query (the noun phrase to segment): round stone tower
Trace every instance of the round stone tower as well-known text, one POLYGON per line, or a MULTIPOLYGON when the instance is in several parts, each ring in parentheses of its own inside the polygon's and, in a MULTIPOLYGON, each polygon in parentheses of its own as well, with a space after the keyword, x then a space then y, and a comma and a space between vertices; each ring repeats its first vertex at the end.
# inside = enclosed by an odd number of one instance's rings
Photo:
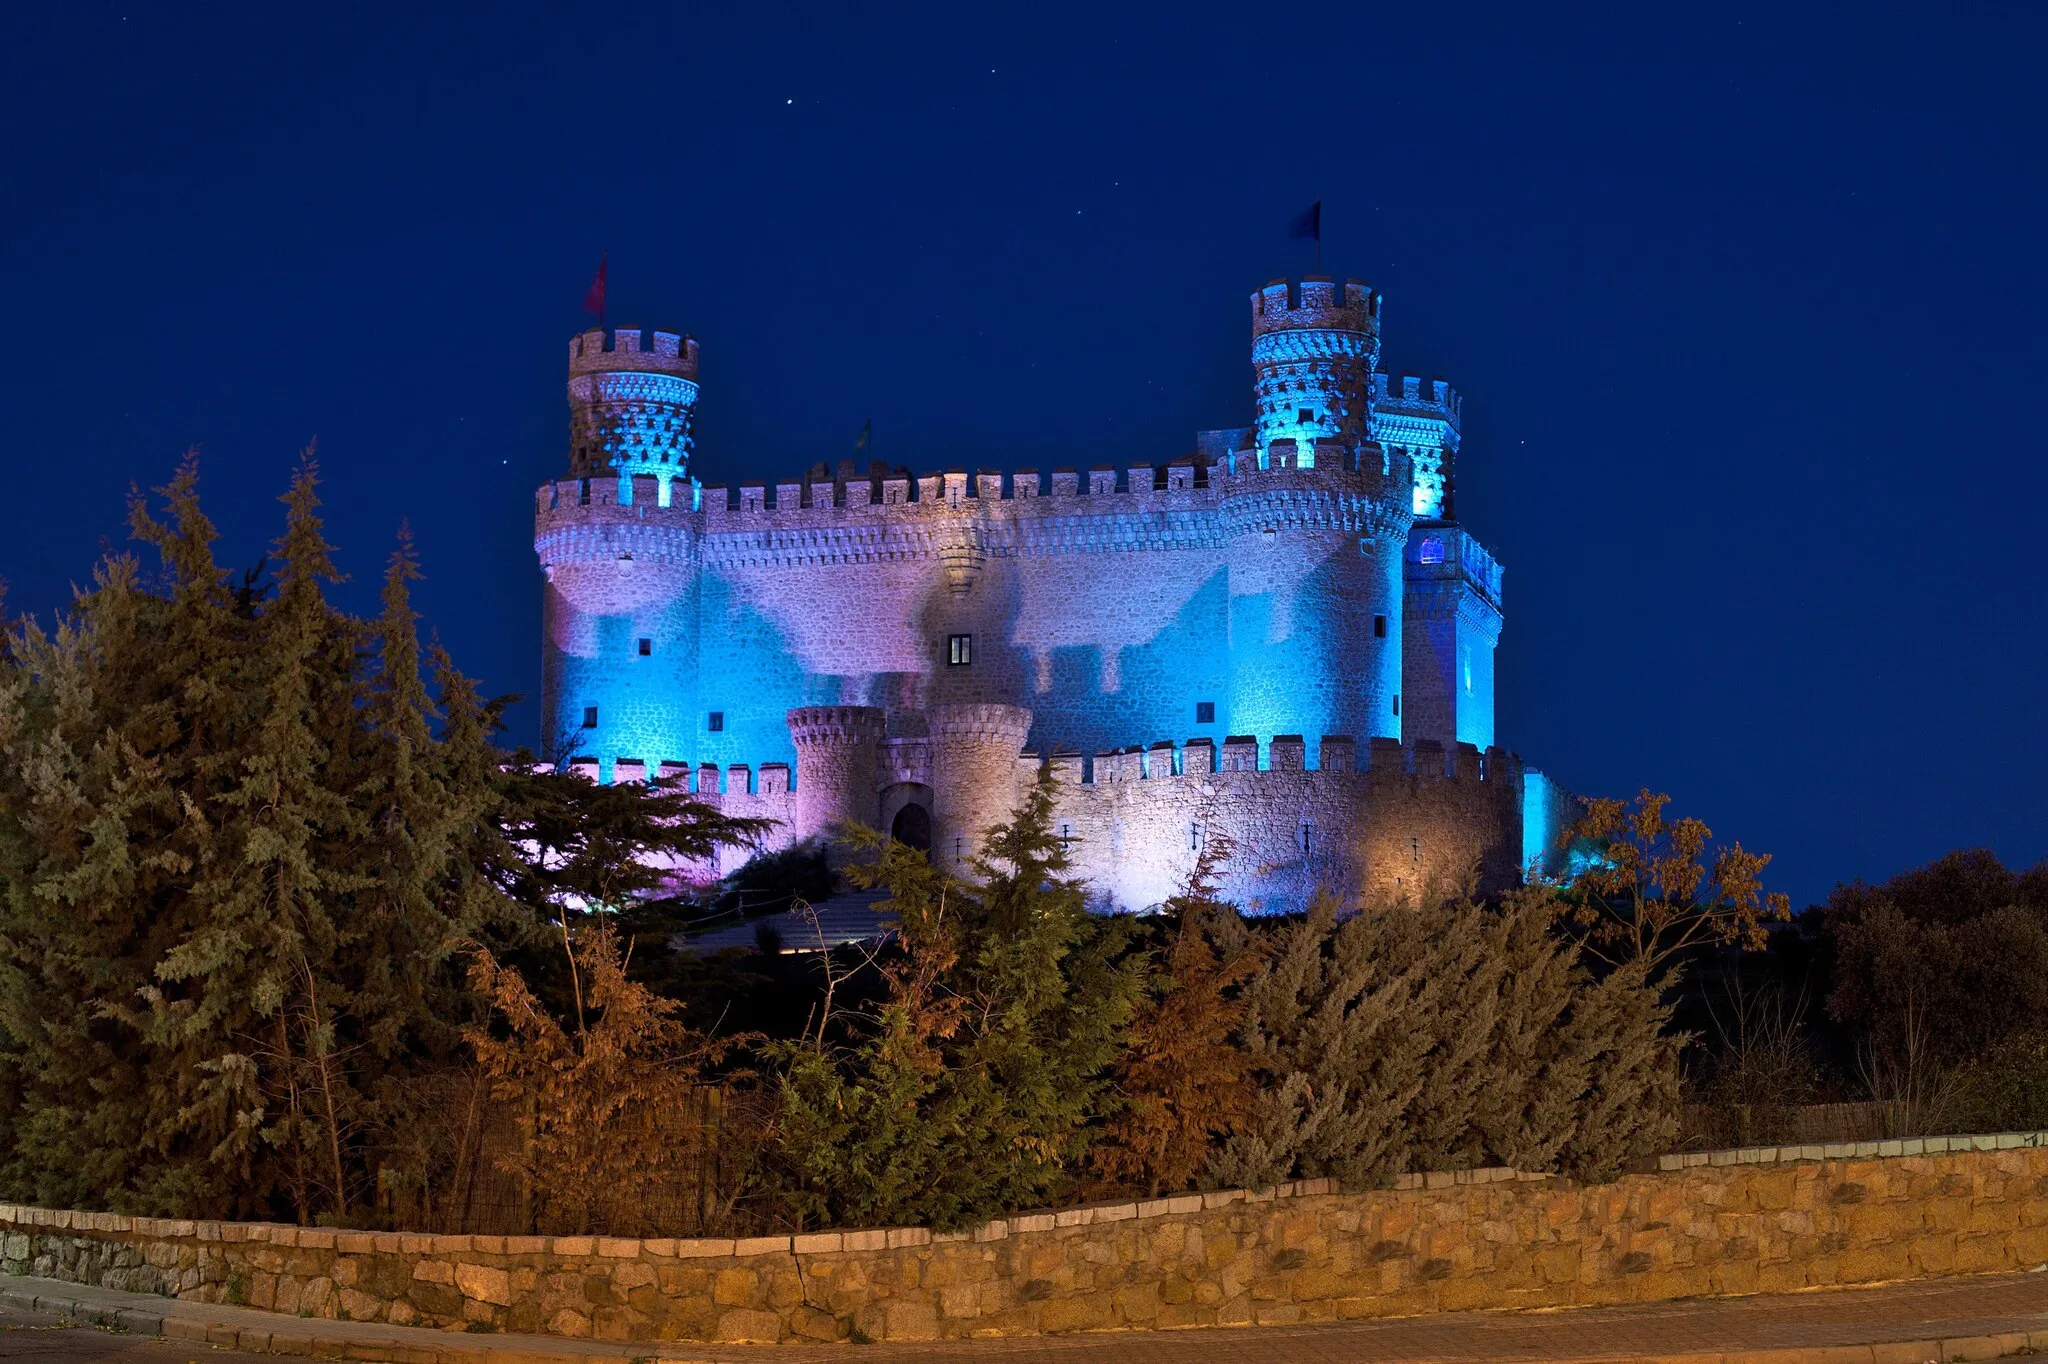
POLYGON ((886 714, 880 707, 852 706, 816 706, 791 709, 786 716, 798 761, 792 834, 798 839, 829 837, 834 827, 852 820, 873 824, 879 819, 875 783, 878 747, 885 734, 886 714))
POLYGON ((1379 300, 1361 283, 1313 279, 1269 284, 1251 297, 1256 410, 1255 459, 1241 457, 1225 482, 1220 511, 1226 540, 1231 671, 1228 729, 1269 743, 1276 734, 1301 735, 1313 753, 1322 737, 1346 734, 1362 744, 1374 736, 1399 737, 1404 547, 1413 512, 1413 473, 1407 453, 1381 447, 1369 438, 1371 373, 1378 354, 1379 300))
POLYGON ((541 487, 537 498, 535 549, 545 575, 542 754, 552 760, 594 759, 604 780, 613 779, 623 758, 653 777, 664 763, 686 764, 694 757, 700 717, 696 714, 698 533, 687 470, 691 413, 698 394, 696 343, 675 333, 653 332, 648 346, 638 330, 620 329, 610 350, 603 331, 588 331, 572 339, 569 358, 570 477, 541 487))
POLYGON ((694 338, 663 331, 651 332, 651 344, 643 350, 640 330, 618 329, 614 347, 607 350, 605 332, 595 328, 574 338, 570 347, 571 476, 594 478, 612 474, 621 478, 620 501, 629 500, 631 476, 648 475, 658 480, 660 506, 670 505, 672 480, 687 477, 695 405, 698 397, 698 344, 694 338))
POLYGON ((1379 298, 1359 281, 1309 277, 1297 282, 1274 280, 1252 296, 1253 352, 1257 453, 1261 467, 1268 467, 1274 441, 1296 441, 1294 454, 1304 468, 1317 456, 1317 444, 1334 440, 1342 451, 1355 452, 1368 435, 1371 374, 1379 356, 1379 298))
POLYGON ((978 851, 986 831, 1012 817, 1021 793, 1018 760, 1034 719, 1029 708, 1003 704, 975 703, 931 706, 926 712, 929 730, 933 795, 931 859, 940 869, 959 874, 978 851))

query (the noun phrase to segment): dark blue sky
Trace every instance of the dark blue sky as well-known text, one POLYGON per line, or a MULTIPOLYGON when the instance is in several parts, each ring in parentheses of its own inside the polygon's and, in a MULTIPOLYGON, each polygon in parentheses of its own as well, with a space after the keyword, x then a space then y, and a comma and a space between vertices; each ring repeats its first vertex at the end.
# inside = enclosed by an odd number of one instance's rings
POLYGON ((1583 793, 1665 789, 1723 834, 1777 854, 1778 884, 1804 903, 1845 877, 1881 877, 1961 844, 2027 863, 2048 855, 2048 627, 2038 574, 2047 487, 2039 422, 2048 303, 2042 6, 1729 4, 1558 10, 1437 6, 1022 7, 531 6, 12 4, 0 16, 0 254, 7 299, 0 419, 10 485, 1 563, 13 608, 48 611, 118 531, 129 481, 159 482, 194 442, 231 559, 260 554, 297 449, 317 435, 351 602, 367 608, 398 522, 410 519, 426 566, 421 605, 463 664, 495 690, 537 691, 539 581, 530 549, 532 487, 565 467, 564 349, 599 251, 611 251, 613 320, 691 330, 704 348, 697 471, 707 483, 783 475, 844 454, 871 415, 877 456, 918 468, 1148 462, 1186 451, 1192 430, 1249 420, 1248 293, 1310 260, 1285 223, 1313 198, 1325 200, 1326 265, 1384 291, 1387 368, 1445 374, 1468 396, 1458 509, 1507 566, 1500 739, 1583 793))

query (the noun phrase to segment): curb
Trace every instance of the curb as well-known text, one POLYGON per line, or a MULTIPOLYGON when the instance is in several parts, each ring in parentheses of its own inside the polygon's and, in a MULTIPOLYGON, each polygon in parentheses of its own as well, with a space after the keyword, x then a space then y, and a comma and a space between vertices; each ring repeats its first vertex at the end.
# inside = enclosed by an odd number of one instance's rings
MULTIPOLYGON (((0 1305, 175 1340, 184 1340, 247 1352, 365 1361, 369 1364, 610 1364, 717 1364, 738 1359, 758 1364, 820 1357, 816 1346, 718 1346, 687 1342, 603 1343, 548 1337, 463 1335, 425 1328, 286 1317, 252 1308, 222 1307, 48 1280, 13 1278, 0 1284, 0 1305)), ((1850 1345, 1578 1356, 1582 1364, 1959 1364, 2048 1351, 2048 1329, 1961 1337, 1934 1337, 1850 1345)), ((1107 1352, 1135 1333, 1108 1332, 1028 1338, 1041 1348, 1076 1349, 1090 1343, 1107 1352)), ((910 1348, 918 1354, 949 1346, 968 1351, 983 1342, 928 1342, 910 1348)), ((988 1342, 991 1359, 1010 1353, 1000 1342, 988 1342)), ((1546 1364, 1572 1364, 1569 1356, 1544 1356, 1546 1364)), ((872 1352, 880 1359, 890 1355, 886 1345, 872 1352)), ((836 1357, 849 1347, 823 1347, 836 1357)), ((1200 1338, 1201 1331, 1170 1333, 1200 1338)))

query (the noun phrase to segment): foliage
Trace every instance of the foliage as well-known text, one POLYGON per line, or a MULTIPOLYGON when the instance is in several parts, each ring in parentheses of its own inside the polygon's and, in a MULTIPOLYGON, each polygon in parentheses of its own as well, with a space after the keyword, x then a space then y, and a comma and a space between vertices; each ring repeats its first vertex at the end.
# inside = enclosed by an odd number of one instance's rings
POLYGON ((2014 1033, 1993 1044, 1982 1056, 1965 1066, 1957 1078, 1951 1102, 1957 1130, 1975 1132, 2032 1131, 2048 1128, 2048 1038, 2038 1033, 2014 1033))
POLYGON ((680 1008, 627 978, 627 955, 606 915, 598 915, 566 934, 563 945, 574 978, 581 982, 575 1018, 566 1026, 537 1000, 523 977, 480 944, 470 945, 469 986, 489 1003, 495 1025, 472 1024, 463 1030, 495 1100, 512 1106, 523 1141, 501 1166, 518 1179, 533 1233, 653 1232, 647 1212, 697 1158, 700 1127, 692 1120, 708 1066, 740 1039, 710 1040, 694 1032, 679 1018, 680 1008))
POLYGON ((1256 1088, 1239 1033, 1246 1012, 1242 989, 1263 964, 1265 940, 1249 933, 1234 908, 1216 898, 1215 875, 1229 847, 1219 838, 1204 848, 1183 890, 1163 907, 1170 929, 1134 1018, 1115 1069, 1114 1100, 1103 1137, 1088 1154, 1099 1188, 1141 1190, 1151 1196, 1192 1187, 1218 1144, 1228 1139, 1251 1113, 1256 1088))
POLYGON ((1577 963, 1576 950, 1550 930, 1559 905, 1546 887, 1511 894, 1497 909, 1460 901, 1428 915, 1390 906, 1339 919, 1332 899, 1319 897, 1306 918, 1281 930, 1271 962, 1247 990, 1246 1042, 1262 1084, 1251 1120, 1221 1150, 1212 1171, 1219 1181, 1263 1188, 1288 1177, 1332 1175, 1354 1188, 1383 1185, 1402 1172, 1506 1165, 1525 1170, 1559 1170, 1589 1179, 1610 1177, 1629 1160, 1653 1151, 1675 1128, 1678 1040, 1665 1032, 1667 1012, 1640 961, 1593 980, 1577 963))
POLYGON ((1820 1071, 1804 1022, 1808 1004, 1804 997, 1788 1001, 1782 989, 1774 984, 1753 993, 1743 987, 1740 976, 1731 977, 1721 1003, 1708 1005, 1716 1036, 1700 1098, 1713 1105, 1740 1110, 1801 1105, 1817 1102, 1823 1089, 1820 1071))
POLYGON ((1835 975, 1827 1006, 1831 1015, 1860 1034, 1873 1064, 1897 1070, 1914 1060, 1947 1067, 1979 1059, 2010 1035, 2048 1032, 2048 866, 2016 876, 1985 851, 1954 853, 1878 887, 1857 883, 1837 888, 1821 915, 1835 949, 1835 975))
POLYGON ((769 1049, 777 1068, 774 1146, 762 1170, 762 1192, 785 1220, 801 1225, 922 1223, 953 1228, 1010 1208, 1041 1205, 1063 1192, 1083 1158, 1141 982, 1134 964, 1118 959, 1128 931, 1120 921, 1087 915, 1080 886, 1062 876, 1068 865, 1051 823, 1054 787, 1044 772, 1010 822, 990 832, 967 882, 941 873, 922 854, 865 830, 857 838, 877 859, 850 872, 857 883, 886 886, 899 926, 900 952, 882 965, 887 993, 873 1013, 822 1015, 803 1040, 769 1049))
POLYGON ((130 527, 159 567, 146 573, 136 554, 111 554, 52 627, 17 621, 0 658, 0 1191, 45 1204, 184 1215, 371 1222, 404 1207, 445 1206, 427 1191, 462 1155, 422 1144, 421 1111, 465 1090, 461 1028, 479 1014, 454 951, 465 940, 528 953, 571 895, 635 894, 644 883, 631 863, 648 846, 700 851, 743 829, 683 800, 506 766, 492 742, 499 712, 439 649, 422 650, 408 592, 418 568, 403 536, 385 575, 380 615, 364 621, 333 608, 324 592, 339 576, 319 522, 316 471, 309 456, 285 498, 285 531, 259 570, 231 576, 214 559, 215 529, 199 505, 197 465, 188 459, 154 505, 135 496, 130 527))
POLYGON ((1643 789, 1632 803, 1604 797, 1587 800, 1585 812, 1566 834, 1568 845, 1588 850, 1571 884, 1575 900, 1572 917, 1589 951, 1609 964, 1640 963, 1654 978, 1677 957, 1698 946, 1721 943, 1758 951, 1767 945, 1767 923, 1790 919, 1789 899, 1781 893, 1765 893, 1761 879, 1771 855, 1746 852, 1738 842, 1714 850, 1711 865, 1706 861, 1712 831, 1698 818, 1666 819, 1669 797, 1643 789))
POLYGON ((750 912, 787 909, 793 900, 813 904, 829 899, 836 887, 836 877, 828 863, 824 847, 816 842, 806 842, 784 849, 758 853, 725 879, 722 903, 750 912))

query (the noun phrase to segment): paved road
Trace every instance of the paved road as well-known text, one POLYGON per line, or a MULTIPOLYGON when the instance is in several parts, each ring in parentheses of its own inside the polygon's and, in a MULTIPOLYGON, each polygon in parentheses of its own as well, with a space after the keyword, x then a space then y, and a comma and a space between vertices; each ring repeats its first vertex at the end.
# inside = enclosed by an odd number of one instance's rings
MULTIPOLYGON (((454 1337, 467 1345, 487 1345, 496 1364, 624 1364, 635 1357, 711 1364, 1180 1364, 1350 1364, 1354 1361, 1461 1364, 1489 1361, 1767 1361, 1778 1364, 1918 1364, 1919 1360, 1989 1359, 2027 1346, 2048 1350, 2048 1274, 1934 1280, 1858 1289, 1578 1310, 1452 1314, 1396 1320, 1223 1330, 1075 1335, 1003 1341, 858 1347, 734 1347, 677 1343, 619 1346, 526 1337, 454 1337)), ((184 1341, 84 1327, 0 1304, 0 1357, 46 1364, 216 1364, 279 1359, 184 1341)), ((451 1339, 439 1333, 367 1325, 358 1332, 418 1346, 451 1339)), ((243 1309, 207 1309, 228 1319, 271 1317, 243 1309)), ((341 1335, 345 1324, 322 1324, 341 1335)))
POLYGON ((73 1326, 49 1315, 25 1312, 0 1303, 0 1358, 46 1364, 232 1364, 237 1361, 277 1364, 277 1357, 251 1355, 195 1343, 90 1327, 73 1326))

